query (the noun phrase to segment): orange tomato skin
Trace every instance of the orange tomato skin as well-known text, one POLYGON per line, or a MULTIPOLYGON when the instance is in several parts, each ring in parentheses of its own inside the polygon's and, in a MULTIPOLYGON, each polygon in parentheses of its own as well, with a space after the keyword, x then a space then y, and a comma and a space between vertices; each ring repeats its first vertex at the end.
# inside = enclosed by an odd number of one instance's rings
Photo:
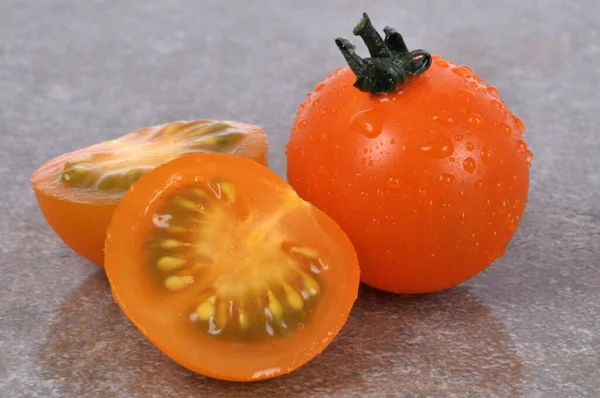
POLYGON ((355 77, 348 67, 338 69, 316 88, 299 108, 286 151, 288 161, 287 178, 300 196, 320 208, 341 226, 353 242, 360 261, 362 282, 374 287, 395 293, 428 293, 448 288, 464 282, 484 269, 503 253, 518 225, 527 202, 531 153, 522 137, 524 123, 511 113, 498 96, 498 90, 485 84, 466 66, 457 66, 434 55, 434 61, 429 70, 396 93, 374 96, 353 88, 355 77))
POLYGON ((40 209, 47 222, 59 237, 75 252, 87 260, 99 266, 103 266, 104 258, 103 250, 105 238, 105 232, 109 224, 116 205, 105 204, 105 205, 83 203, 74 201, 62 200, 54 196, 35 189, 36 198, 40 209))

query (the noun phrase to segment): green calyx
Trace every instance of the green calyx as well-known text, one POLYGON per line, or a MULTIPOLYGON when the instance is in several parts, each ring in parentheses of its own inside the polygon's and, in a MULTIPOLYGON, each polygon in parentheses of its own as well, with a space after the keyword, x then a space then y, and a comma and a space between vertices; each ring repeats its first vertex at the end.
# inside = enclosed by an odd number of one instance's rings
POLYGON ((354 45, 347 38, 337 38, 335 41, 351 69, 357 77, 354 86, 361 91, 376 94, 381 94, 393 92, 402 88, 413 78, 423 73, 430 67, 432 60, 430 53, 420 49, 409 51, 400 33, 388 26, 384 27, 385 39, 383 39, 373 26, 367 14, 365 12, 362 18, 353 30, 353 34, 362 38, 368 48, 371 58, 362 58, 356 54, 354 45))

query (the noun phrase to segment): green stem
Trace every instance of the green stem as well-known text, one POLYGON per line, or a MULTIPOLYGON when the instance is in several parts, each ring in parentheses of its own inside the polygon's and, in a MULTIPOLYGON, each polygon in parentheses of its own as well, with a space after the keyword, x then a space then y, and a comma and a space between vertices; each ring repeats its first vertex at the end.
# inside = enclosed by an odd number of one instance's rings
POLYGON ((354 86, 362 91, 377 94, 389 93, 401 89, 414 77, 423 73, 430 67, 432 60, 430 54, 423 50, 417 50, 409 51, 400 33, 388 26, 384 28, 385 40, 380 36, 373 26, 368 16, 365 12, 362 18, 353 30, 354 35, 362 37, 372 58, 361 58, 355 51, 355 46, 346 38, 337 38, 335 42, 357 79, 354 86))

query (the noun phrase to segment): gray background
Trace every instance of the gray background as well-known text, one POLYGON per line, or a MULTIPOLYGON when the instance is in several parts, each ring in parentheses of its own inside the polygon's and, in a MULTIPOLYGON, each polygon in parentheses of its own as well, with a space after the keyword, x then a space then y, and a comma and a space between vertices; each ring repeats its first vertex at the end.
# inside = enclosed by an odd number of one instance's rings
POLYGON ((362 1, 158 1, 0 0, 0 291, 0 397, 225 396, 469 396, 598 397, 600 393, 600 193, 599 30, 600 1, 362 1), (29 181, 31 173, 45 161, 64 152, 118 136, 141 127, 178 119, 231 118, 263 125, 269 136, 271 165, 282 177, 285 173, 284 147, 297 107, 308 91, 343 61, 332 41, 337 35, 347 35, 365 9, 379 28, 389 23, 401 30, 411 48, 425 48, 455 62, 470 64, 485 81, 498 87, 506 103, 527 125, 525 137, 534 153, 530 197, 526 214, 505 256, 471 282, 438 295, 399 297, 363 288, 346 328, 321 356, 291 375, 265 382, 241 385, 209 380, 180 368, 151 346, 121 313, 112 300, 104 273, 71 252, 52 232, 38 211, 29 181))

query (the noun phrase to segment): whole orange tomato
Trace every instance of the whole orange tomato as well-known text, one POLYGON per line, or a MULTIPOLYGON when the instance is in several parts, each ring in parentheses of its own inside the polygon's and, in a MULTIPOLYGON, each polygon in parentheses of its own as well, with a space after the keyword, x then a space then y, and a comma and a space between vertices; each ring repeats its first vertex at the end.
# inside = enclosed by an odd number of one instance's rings
POLYGON ((346 39, 335 40, 351 67, 340 68, 319 84, 299 109, 287 148, 288 180, 301 196, 323 210, 343 228, 355 246, 360 261, 362 282, 377 288, 398 293, 426 293, 452 287, 474 276, 503 254, 520 221, 527 201, 531 152, 523 139, 524 123, 506 107, 495 87, 487 85, 467 66, 459 66, 422 50, 408 51, 400 34, 386 26, 384 41, 365 15, 353 32, 365 40, 372 58, 362 59, 354 51, 354 46, 346 39))

